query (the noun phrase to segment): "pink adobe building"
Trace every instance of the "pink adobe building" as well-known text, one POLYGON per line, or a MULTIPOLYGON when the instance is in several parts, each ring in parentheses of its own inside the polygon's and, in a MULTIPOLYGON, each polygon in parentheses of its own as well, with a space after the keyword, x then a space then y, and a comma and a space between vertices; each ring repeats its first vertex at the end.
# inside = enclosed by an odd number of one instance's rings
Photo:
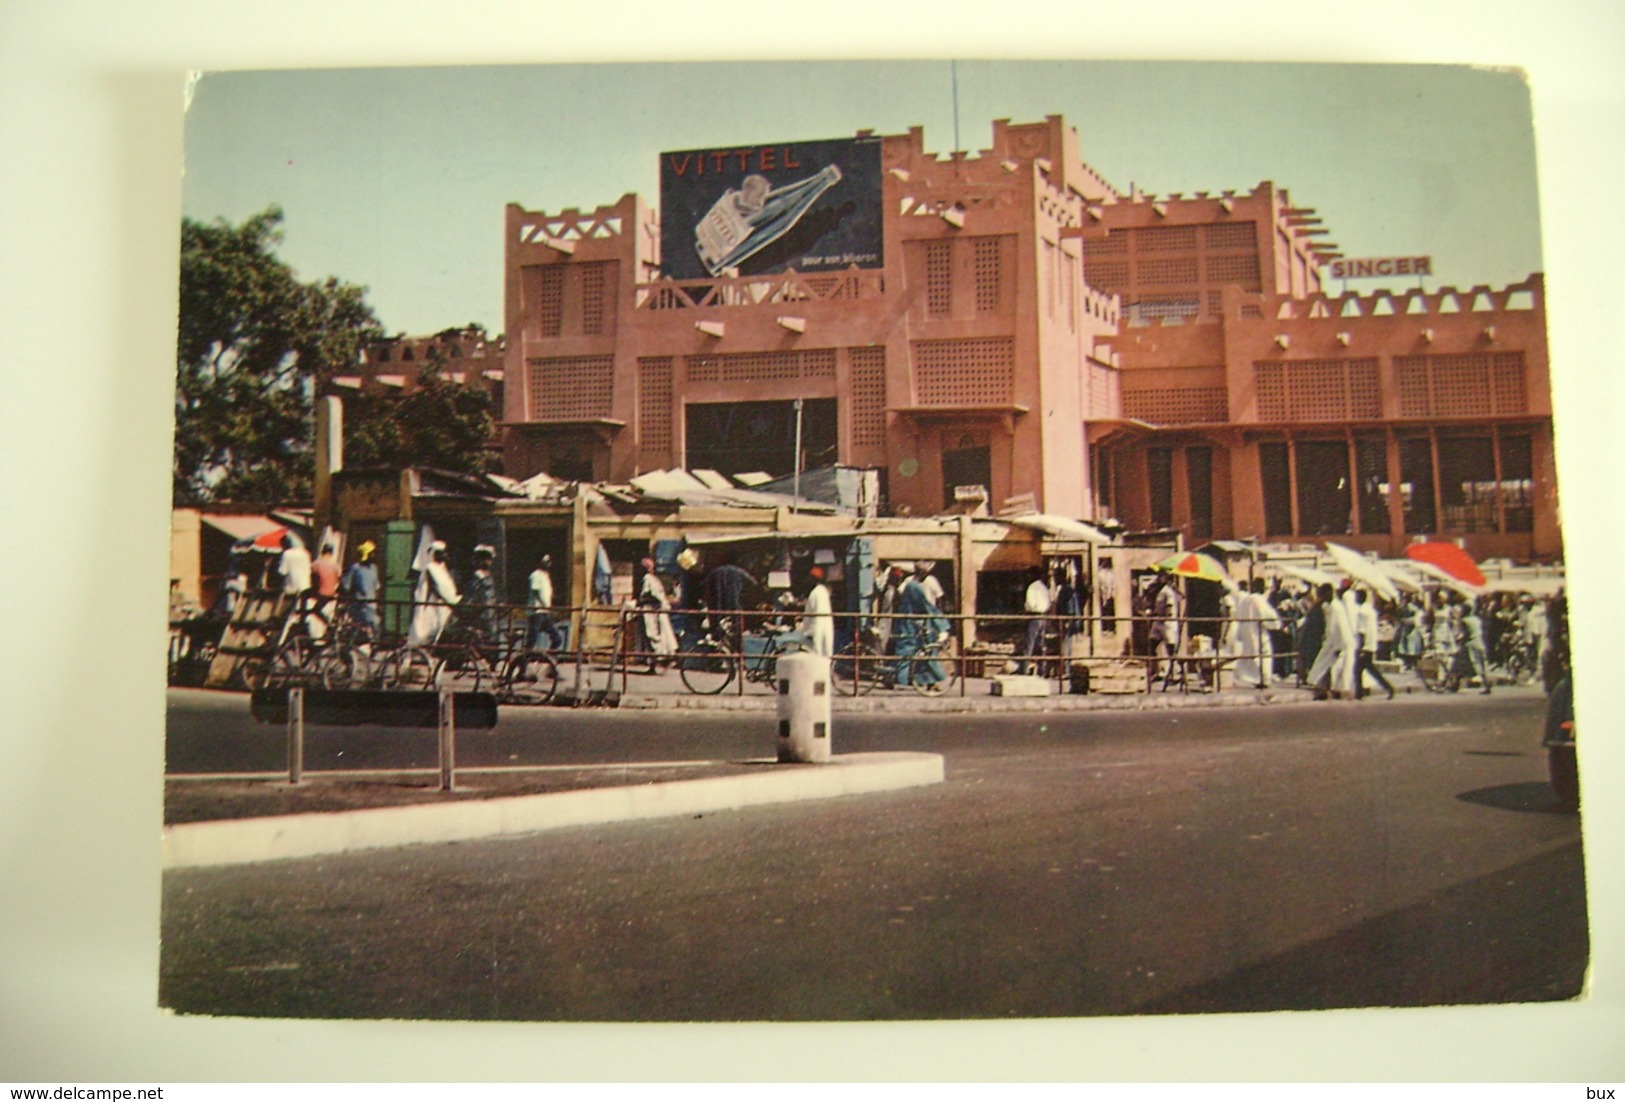
POLYGON ((396 336, 368 345, 351 373, 333 377, 330 393, 408 393, 418 388, 422 373, 434 365, 450 382, 486 389, 499 409, 502 404, 505 361, 503 338, 490 338, 477 325, 462 329, 449 329, 431 336, 396 336))
MULTIPOLYGON (((882 260, 870 267, 663 279, 658 216, 634 194, 588 213, 507 210, 504 459, 508 475, 617 480, 668 467, 789 474, 799 436, 803 468, 832 463, 880 469, 890 510, 930 515, 954 506, 956 490, 981 487, 995 512, 1007 503, 1090 520, 1117 519, 1130 529, 1177 528, 1193 544, 1216 538, 1341 542, 1394 554, 1415 535, 1461 539, 1473 553, 1534 560, 1559 556, 1541 280, 1506 289, 1325 295, 1321 265, 1336 254, 1315 216, 1268 182, 1250 192, 1155 198, 1118 192, 1079 158, 1076 133, 1055 116, 1031 125, 995 121, 991 146, 975 156, 927 153, 920 129, 879 139, 882 260)), ((768 163, 772 147, 744 147, 714 162, 768 163)))

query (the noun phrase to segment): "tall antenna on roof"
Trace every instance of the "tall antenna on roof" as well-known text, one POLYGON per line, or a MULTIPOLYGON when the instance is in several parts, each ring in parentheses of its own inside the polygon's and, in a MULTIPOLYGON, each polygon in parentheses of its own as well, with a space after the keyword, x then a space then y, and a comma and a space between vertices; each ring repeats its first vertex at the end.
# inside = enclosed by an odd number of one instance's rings
POLYGON ((957 60, 951 60, 951 74, 952 96, 954 140, 953 148, 955 152, 961 152, 959 108, 957 74, 957 60))

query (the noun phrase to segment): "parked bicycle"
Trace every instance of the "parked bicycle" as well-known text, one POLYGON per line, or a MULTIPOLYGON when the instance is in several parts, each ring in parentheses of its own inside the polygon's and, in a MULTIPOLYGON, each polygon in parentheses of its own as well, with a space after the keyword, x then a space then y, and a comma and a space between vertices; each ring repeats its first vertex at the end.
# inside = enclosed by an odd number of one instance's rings
POLYGON ((865 695, 877 687, 889 689, 907 687, 923 695, 936 695, 951 692, 957 688, 961 675, 960 663, 954 653, 951 637, 945 635, 902 655, 886 654, 874 632, 864 629, 852 643, 838 650, 832 660, 832 675, 837 691, 848 696, 865 695))
POLYGON ((709 629, 695 644, 678 654, 677 661, 680 677, 689 691, 701 695, 714 695, 728 688, 742 673, 746 681, 771 684, 775 677, 776 660, 782 655, 804 650, 800 638, 789 626, 768 624, 761 631, 742 637, 740 653, 733 651, 725 640, 709 629), (760 650, 745 646, 745 639, 762 639, 760 650))
POLYGON ((492 692, 500 702, 521 705, 546 705, 556 694, 559 678, 557 664, 548 652, 527 647, 524 627, 507 630, 498 640, 478 632, 467 632, 450 641, 400 648, 383 663, 381 679, 384 687, 407 690, 449 689, 453 691, 492 692))

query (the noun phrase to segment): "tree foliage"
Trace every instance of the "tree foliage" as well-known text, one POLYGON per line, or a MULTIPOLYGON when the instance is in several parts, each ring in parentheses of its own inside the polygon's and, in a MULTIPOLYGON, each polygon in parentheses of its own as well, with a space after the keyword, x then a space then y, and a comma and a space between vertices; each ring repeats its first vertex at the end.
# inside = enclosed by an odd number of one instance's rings
POLYGON ((225 500, 291 501, 310 498, 313 478, 312 399, 338 371, 353 367, 364 344, 382 336, 363 289, 332 278, 303 284, 274 251, 281 242, 282 210, 274 205, 235 226, 221 219, 210 225, 183 219, 182 234, 173 495, 176 505, 225 500))
POLYGON ((488 447, 494 437, 495 424, 490 396, 481 388, 452 381, 444 375, 437 349, 419 372, 417 386, 408 394, 358 394, 346 400, 344 462, 350 468, 421 466, 474 475, 488 473, 495 465, 488 447))

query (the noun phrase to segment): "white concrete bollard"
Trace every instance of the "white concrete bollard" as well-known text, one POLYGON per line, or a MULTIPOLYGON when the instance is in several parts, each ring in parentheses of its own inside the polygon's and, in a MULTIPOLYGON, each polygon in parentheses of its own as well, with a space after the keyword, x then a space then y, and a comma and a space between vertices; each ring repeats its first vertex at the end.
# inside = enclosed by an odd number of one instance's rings
POLYGON ((808 652, 799 652, 778 658, 775 671, 778 693, 779 738, 777 759, 781 762, 828 763, 831 759, 831 660, 827 657, 808 652))

